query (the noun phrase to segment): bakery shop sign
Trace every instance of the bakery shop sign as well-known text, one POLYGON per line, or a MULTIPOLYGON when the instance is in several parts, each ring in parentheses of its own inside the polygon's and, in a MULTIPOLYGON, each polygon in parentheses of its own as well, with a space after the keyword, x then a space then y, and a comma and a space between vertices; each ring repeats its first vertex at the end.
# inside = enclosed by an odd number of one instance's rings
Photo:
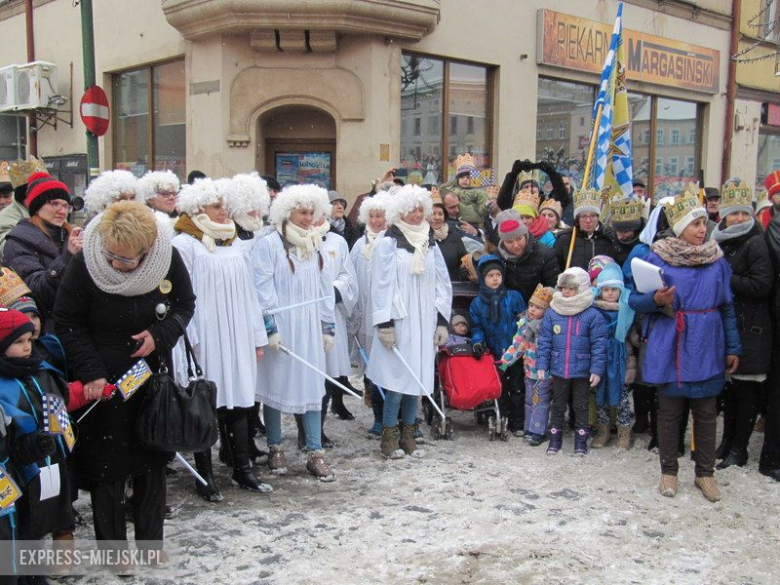
MULTIPOLYGON (((718 92, 720 56, 719 51, 648 34, 624 28, 624 48, 628 65, 627 78, 632 80, 681 88, 713 94, 718 92)), ((600 74, 609 48, 614 23, 605 24, 541 8, 538 12, 539 40, 537 63, 600 74)))

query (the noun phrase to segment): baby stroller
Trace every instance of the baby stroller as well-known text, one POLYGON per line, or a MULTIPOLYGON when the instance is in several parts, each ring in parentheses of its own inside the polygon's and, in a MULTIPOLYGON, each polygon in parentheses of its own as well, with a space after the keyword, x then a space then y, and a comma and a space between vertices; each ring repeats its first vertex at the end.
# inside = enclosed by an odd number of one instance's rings
MULTIPOLYGON (((501 380, 494 364, 493 358, 487 348, 480 357, 475 356, 471 344, 462 344, 444 348, 439 352, 437 367, 439 382, 434 391, 433 397, 445 413, 447 406, 462 411, 473 410, 478 419, 488 413, 488 437, 491 442, 497 437, 506 440, 508 436, 508 418, 501 415, 498 402, 502 389, 501 380)), ((426 420, 431 427, 433 439, 452 439, 452 422, 448 416, 444 421, 427 402, 423 406, 426 420)))

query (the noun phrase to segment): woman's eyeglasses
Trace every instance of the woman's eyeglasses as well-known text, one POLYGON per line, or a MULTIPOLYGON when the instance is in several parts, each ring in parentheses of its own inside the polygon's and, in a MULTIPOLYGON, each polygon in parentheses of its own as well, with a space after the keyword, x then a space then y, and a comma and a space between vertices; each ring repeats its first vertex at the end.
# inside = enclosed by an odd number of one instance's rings
POLYGON ((73 209, 72 205, 64 201, 53 200, 45 203, 50 206, 54 211, 59 211, 63 209, 70 213, 73 209))
POLYGON ((116 255, 104 249, 103 254, 107 260, 111 261, 115 261, 124 266, 133 266, 139 264, 145 255, 145 253, 143 253, 138 256, 134 258, 129 258, 121 256, 116 255))

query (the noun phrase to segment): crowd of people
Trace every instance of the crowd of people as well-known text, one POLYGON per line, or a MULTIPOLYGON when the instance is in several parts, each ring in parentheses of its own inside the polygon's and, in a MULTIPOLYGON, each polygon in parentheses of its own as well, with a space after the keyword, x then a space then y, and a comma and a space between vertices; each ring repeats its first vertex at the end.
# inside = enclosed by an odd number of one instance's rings
MULTIPOLYGON (((220 461, 232 468, 232 483, 255 493, 271 492, 260 471, 279 477, 289 472, 282 433, 282 414, 293 414, 298 428, 297 447, 307 452, 305 471, 324 483, 337 479, 324 454, 333 444, 324 431, 328 410, 345 421, 353 418, 343 399, 353 374, 363 375, 364 400, 375 416, 369 434, 380 437, 379 451, 384 458, 422 457, 418 409, 421 397, 434 393, 438 348, 458 345, 478 359, 490 354, 502 380, 500 404, 511 434, 555 456, 572 430, 574 455, 586 456, 592 448, 632 448, 632 434, 649 432, 660 456, 660 493, 673 497, 690 414, 696 486, 710 502, 722 499, 714 470, 747 463, 749 440, 760 415, 766 424, 759 471, 780 482, 780 394, 776 389, 780 324, 780 170, 767 178, 767 190, 755 205, 753 192, 736 177, 717 189, 653 201, 638 181, 630 198, 580 188, 545 162, 516 161, 500 187, 473 188, 474 162, 467 154, 456 159, 454 180, 435 187, 405 184, 389 171, 350 207, 343 196, 315 185, 281 185, 254 172, 216 180, 194 171, 183 186, 171 171, 152 171, 140 178, 125 170, 105 171, 84 192, 85 225, 69 224, 74 200, 66 185, 48 175, 35 160, 11 164, 11 202, 0 214, 0 431, 1 470, 18 492, 0 516, 1 538, 71 540, 77 518, 72 507, 80 488, 90 493, 96 540, 126 542, 128 516, 135 524, 135 539, 162 546, 166 514, 166 477, 172 453, 146 447, 136 435, 148 383, 126 400, 115 384, 143 360, 152 373, 169 369, 186 383, 188 346, 214 385, 220 461), (638 281, 637 266, 662 275, 663 283, 649 288, 638 281), (43 499, 41 485, 58 476, 57 494, 43 499), (453 294, 453 282, 472 282, 468 293, 453 294), (716 419, 723 412, 721 443, 717 444, 716 419), (265 434, 266 450, 258 447, 257 436, 265 434)), ((210 503, 222 501, 209 449, 194 454, 197 493, 210 503)))

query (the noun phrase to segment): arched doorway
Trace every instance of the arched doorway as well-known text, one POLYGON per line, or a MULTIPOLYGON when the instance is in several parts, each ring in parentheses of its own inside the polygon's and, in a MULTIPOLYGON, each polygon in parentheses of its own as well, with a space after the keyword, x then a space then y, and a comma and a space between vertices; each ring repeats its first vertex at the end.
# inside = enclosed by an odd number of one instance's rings
POLYGON ((311 106, 295 105, 287 105, 269 110, 258 119, 258 146, 263 149, 257 153, 257 166, 264 169, 263 173, 275 176, 283 186, 292 181, 299 183, 315 183, 327 189, 336 189, 336 124, 332 116, 323 110, 311 106))

